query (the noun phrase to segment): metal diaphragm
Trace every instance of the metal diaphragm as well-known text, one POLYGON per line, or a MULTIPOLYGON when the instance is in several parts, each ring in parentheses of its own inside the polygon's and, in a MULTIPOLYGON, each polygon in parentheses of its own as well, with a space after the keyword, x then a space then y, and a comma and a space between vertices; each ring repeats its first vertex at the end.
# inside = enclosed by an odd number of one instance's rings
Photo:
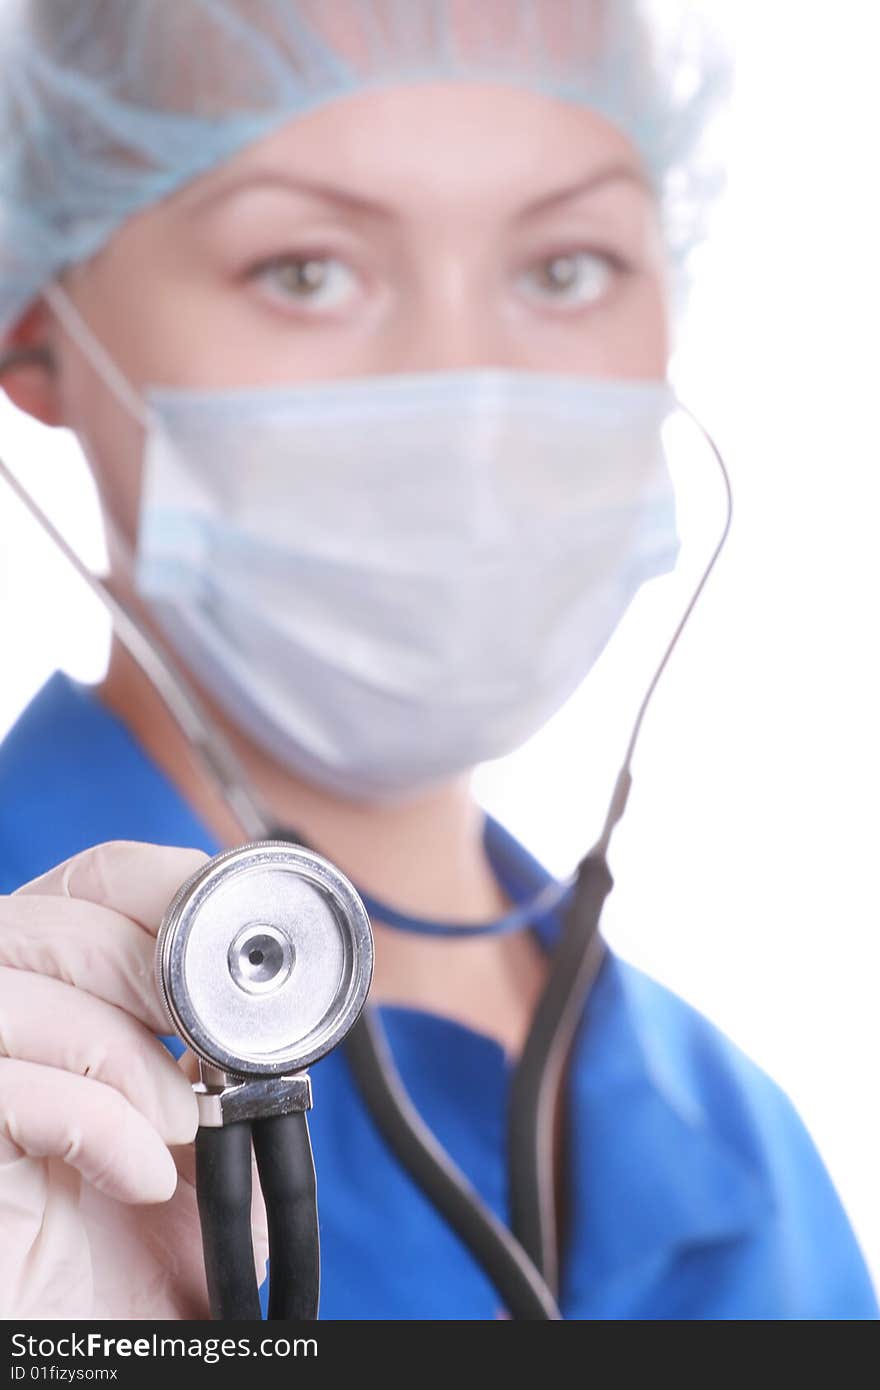
POLYGON ((232 1075, 272 1077, 300 1071, 339 1045, 356 1020, 366 999, 373 970, 373 939, 368 915, 352 883, 327 860, 311 851, 286 842, 262 841, 221 853, 206 863, 181 887, 166 912, 157 939, 156 969, 159 989, 174 1030, 202 1060, 232 1075))

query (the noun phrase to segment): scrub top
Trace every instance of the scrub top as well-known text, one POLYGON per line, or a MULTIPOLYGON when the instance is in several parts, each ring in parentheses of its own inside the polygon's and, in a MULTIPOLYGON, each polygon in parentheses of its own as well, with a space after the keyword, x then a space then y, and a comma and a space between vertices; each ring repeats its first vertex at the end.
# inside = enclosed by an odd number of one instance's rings
MULTIPOLYGON (((794 1108, 775 1084, 693 1008, 609 951, 579 1026, 567 1083, 570 1205, 562 1262, 560 1309, 568 1319, 864 1319, 878 1316, 875 1296, 861 1255, 831 1182, 794 1108)), ((322 1319, 491 1319, 500 1315, 498 1296, 482 1272, 388 1150, 368 1116, 340 1048, 311 1068, 315 1101, 310 1120, 318 1183, 322 1261, 322 1319)), ((92 844, 116 838, 193 847, 213 853, 220 847, 175 789, 91 691, 57 672, 37 696, 0 747, 0 892, 10 891, 92 844)), ((505 1118, 512 1067, 499 1042, 448 1019, 405 1006, 381 1005, 380 1016, 404 1083, 425 1121, 496 1214, 506 1220, 505 1118)), ((495 873, 510 897, 519 901, 549 879, 547 873, 494 819, 486 818, 485 845, 495 873)), ((561 926, 553 913, 533 929, 548 951, 561 926)))

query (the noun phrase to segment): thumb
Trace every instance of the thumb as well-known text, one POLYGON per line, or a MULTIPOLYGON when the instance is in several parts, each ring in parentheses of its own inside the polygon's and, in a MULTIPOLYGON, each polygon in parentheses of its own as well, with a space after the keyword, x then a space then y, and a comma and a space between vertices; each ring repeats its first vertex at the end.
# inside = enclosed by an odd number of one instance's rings
POLYGON ((75 899, 110 908, 136 922, 155 935, 170 902, 182 884, 209 859, 203 851, 120 841, 97 845, 69 859, 18 890, 19 895, 36 894, 75 899))

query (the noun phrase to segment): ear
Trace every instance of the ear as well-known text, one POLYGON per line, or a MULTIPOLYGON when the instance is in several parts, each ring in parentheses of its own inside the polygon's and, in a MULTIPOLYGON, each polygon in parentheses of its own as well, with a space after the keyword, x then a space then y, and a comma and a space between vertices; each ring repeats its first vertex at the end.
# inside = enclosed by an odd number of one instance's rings
POLYGON ((45 305, 38 303, 24 316, 0 346, 0 385, 14 405, 44 424, 58 427, 64 423, 53 354, 49 345, 50 335, 50 315, 45 305))

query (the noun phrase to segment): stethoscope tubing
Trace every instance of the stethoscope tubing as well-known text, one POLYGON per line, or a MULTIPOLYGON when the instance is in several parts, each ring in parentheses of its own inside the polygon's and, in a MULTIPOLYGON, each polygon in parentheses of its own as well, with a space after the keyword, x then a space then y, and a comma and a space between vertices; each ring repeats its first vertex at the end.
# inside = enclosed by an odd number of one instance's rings
MULTIPOLYGON (((366 1104, 391 1149, 445 1217, 498 1290, 511 1317, 518 1319, 558 1319, 559 1237, 556 1228, 552 1120, 579 1021, 603 959, 598 917, 612 883, 606 860, 609 836, 624 807, 632 757, 647 707, 728 537, 732 516, 732 493, 726 466, 714 440, 686 407, 681 406, 709 444, 724 481, 728 512, 721 536, 672 636, 639 709, 602 837, 581 863, 573 901, 513 1080, 508 1142, 513 1230, 508 1230, 485 1205, 416 1112, 398 1076, 377 1015, 368 1003, 343 1046, 366 1104)), ((296 1196, 309 1190, 303 1136, 309 1137, 304 1114, 299 1141, 261 1139, 263 1166, 257 1151, 257 1125, 275 1125, 279 1117, 245 1126, 237 1137, 207 1137, 201 1129, 196 1141, 197 1175, 212 1310, 234 1309, 232 1316, 260 1317, 250 1228, 251 1146, 253 1142, 268 1210, 277 1179, 280 1215, 270 1219, 270 1264, 278 1259, 277 1278, 270 1278, 270 1316, 286 1317, 311 1303, 306 1288, 318 1288, 317 1224, 296 1196)), ((198 701, 175 662, 79 558, 1 459, 0 474, 110 613, 118 637, 156 689, 249 838, 286 838, 305 844, 299 835, 274 831, 226 738, 198 701)))
POLYGON ((498 1293, 505 1310, 514 1320, 558 1320, 561 1316, 556 1301, 544 1278, 512 1232, 490 1210, 423 1121, 408 1097, 395 1066, 376 1009, 368 1004, 342 1045, 363 1101, 389 1148, 472 1255, 498 1293))
POLYGON ((269 1245, 269 1320, 312 1321, 318 1317, 320 1282, 320 1253, 315 1170, 306 1113, 300 1112, 214 1127, 201 1126, 196 1135, 196 1187, 211 1315, 215 1321, 254 1321, 262 1318, 252 1233, 252 1156, 256 1162, 267 1213, 269 1245))

